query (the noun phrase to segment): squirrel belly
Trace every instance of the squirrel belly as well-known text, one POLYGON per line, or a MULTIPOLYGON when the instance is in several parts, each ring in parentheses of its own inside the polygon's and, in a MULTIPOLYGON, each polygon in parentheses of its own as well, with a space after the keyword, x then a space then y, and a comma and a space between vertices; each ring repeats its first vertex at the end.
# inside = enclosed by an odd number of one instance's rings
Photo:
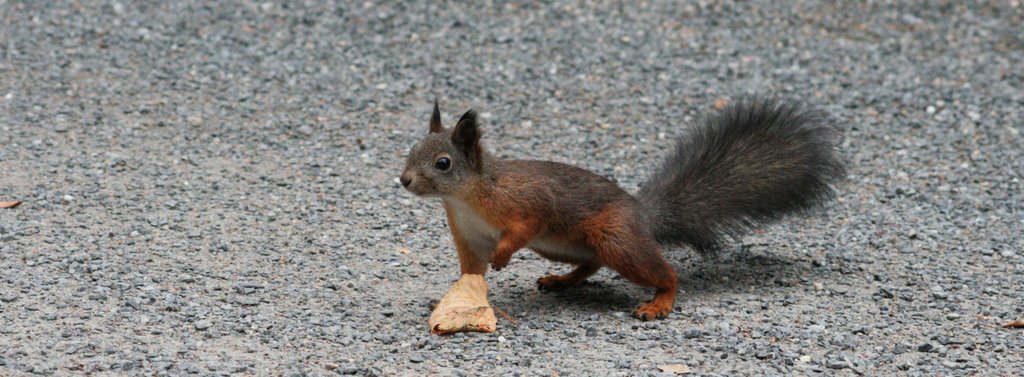
MULTIPOLYGON (((502 231, 484 219, 482 215, 461 200, 453 198, 445 198, 444 202, 446 210, 450 213, 453 220, 452 229, 459 229, 457 237, 462 238, 469 246, 479 260, 491 261, 494 250, 501 238, 502 231)), ((595 257, 594 249, 585 245, 572 242, 562 237, 549 233, 542 233, 532 238, 525 247, 530 249, 546 259, 559 262, 579 264, 593 262, 595 257)))
MULTIPOLYGON (((446 211, 452 220, 450 226, 459 233, 453 237, 462 239, 469 247, 472 252, 479 260, 490 261, 496 246, 501 238, 502 231, 483 218, 483 216, 462 200, 455 198, 443 198, 446 211)), ((594 249, 583 244, 575 243, 569 240, 549 232, 538 235, 529 241, 527 247, 546 259, 558 262, 578 264, 595 262, 595 254, 594 249)))
MULTIPOLYGON (((602 209, 602 204, 610 197, 596 198, 578 190, 573 192, 572 182, 606 180, 601 176, 582 177, 593 173, 566 165, 542 161, 501 161, 491 160, 489 165, 504 167, 492 171, 487 184, 475 184, 473 188, 443 198, 445 209, 448 214, 453 232, 458 232, 457 238, 463 239, 480 259, 490 261, 495 250, 504 235, 529 228, 523 248, 529 248, 545 258, 554 261, 573 264, 596 263, 594 248, 589 245, 582 229, 586 220, 602 209), (586 201, 587 205, 571 203, 586 201), (533 171, 529 176, 522 174, 533 171)), ((602 182, 590 182, 589 187, 594 188, 596 184, 615 186, 610 181, 602 182)), ((625 192, 617 192, 612 197, 621 197, 625 192)))

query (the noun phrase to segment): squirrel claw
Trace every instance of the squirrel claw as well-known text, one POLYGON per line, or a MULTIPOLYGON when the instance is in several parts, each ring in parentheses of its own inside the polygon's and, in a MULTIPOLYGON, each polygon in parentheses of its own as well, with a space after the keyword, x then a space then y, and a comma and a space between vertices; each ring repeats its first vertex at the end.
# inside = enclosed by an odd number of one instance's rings
POLYGON ((491 264, 492 268, 494 271, 498 271, 502 270, 505 266, 507 266, 508 261, 506 261, 502 263, 496 262, 492 262, 491 264))
POLYGON ((493 270, 498 271, 502 269, 507 266, 511 259, 511 255, 506 256, 497 254, 492 257, 491 265, 493 270))
POLYGON ((508 260, 500 261, 494 260, 496 261, 492 261, 491 265, 493 270, 495 271, 499 271, 503 269, 507 265, 509 261, 508 260))
POLYGON ((667 318, 671 308, 667 308, 649 302, 640 305, 633 313, 633 316, 641 320, 646 321, 657 319, 662 319, 667 318))

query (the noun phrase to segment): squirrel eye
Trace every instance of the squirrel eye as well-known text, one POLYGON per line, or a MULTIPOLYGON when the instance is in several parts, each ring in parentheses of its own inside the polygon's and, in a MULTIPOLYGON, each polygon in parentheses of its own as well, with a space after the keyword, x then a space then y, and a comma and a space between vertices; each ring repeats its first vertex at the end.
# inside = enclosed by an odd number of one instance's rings
POLYGON ((451 165, 451 162, 449 158, 445 157, 441 157, 436 161, 435 166, 438 169, 444 171, 449 169, 451 165))

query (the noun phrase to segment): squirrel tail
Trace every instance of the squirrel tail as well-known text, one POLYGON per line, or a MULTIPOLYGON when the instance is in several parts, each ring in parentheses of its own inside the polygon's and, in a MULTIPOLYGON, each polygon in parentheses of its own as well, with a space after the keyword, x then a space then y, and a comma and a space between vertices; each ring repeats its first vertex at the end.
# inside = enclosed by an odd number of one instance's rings
POLYGON ((653 236, 660 243, 668 245, 689 244, 702 254, 710 254, 718 250, 724 236, 739 237, 754 227, 813 208, 835 196, 830 183, 843 178, 846 173, 837 153, 838 134, 824 113, 809 109, 799 103, 769 98, 747 98, 731 104, 720 112, 706 115, 700 122, 678 141, 674 151, 639 192, 638 198, 650 215, 650 225, 653 236))

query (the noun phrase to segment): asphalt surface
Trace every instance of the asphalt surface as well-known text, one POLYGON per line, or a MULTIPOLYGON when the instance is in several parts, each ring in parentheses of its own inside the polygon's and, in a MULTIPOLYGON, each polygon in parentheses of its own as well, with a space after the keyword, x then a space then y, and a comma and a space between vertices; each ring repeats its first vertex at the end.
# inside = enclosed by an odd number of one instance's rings
POLYGON ((204 375, 669 375, 684 368, 694 375, 1015 375, 1024 363, 1024 330, 1003 328, 1002 323, 1024 318, 1024 205, 1021 193, 1024 168, 1024 5, 1020 1, 823 4, 816 2, 626 2, 604 5, 552 2, 338 4, 255 2, 0 2, 0 200, 22 200, 23 205, 0 211, 0 375, 204 375), (536 277, 568 270, 522 251, 505 270, 488 275, 491 303, 515 320, 500 317, 497 333, 433 337, 426 326, 431 306, 458 276, 457 262, 439 201, 415 199, 396 183, 408 148, 426 132, 431 100, 440 97, 446 125, 466 109, 477 108, 485 121, 484 145, 501 157, 555 160, 595 170, 635 192, 686 125, 718 100, 762 92, 804 100, 830 113, 845 137, 841 148, 851 171, 835 202, 809 216, 785 221, 737 241, 718 259, 702 259, 687 249, 667 253, 680 273, 680 296, 669 319, 645 323, 628 317, 633 307, 652 293, 605 270, 580 288, 558 293, 537 292, 536 277))

